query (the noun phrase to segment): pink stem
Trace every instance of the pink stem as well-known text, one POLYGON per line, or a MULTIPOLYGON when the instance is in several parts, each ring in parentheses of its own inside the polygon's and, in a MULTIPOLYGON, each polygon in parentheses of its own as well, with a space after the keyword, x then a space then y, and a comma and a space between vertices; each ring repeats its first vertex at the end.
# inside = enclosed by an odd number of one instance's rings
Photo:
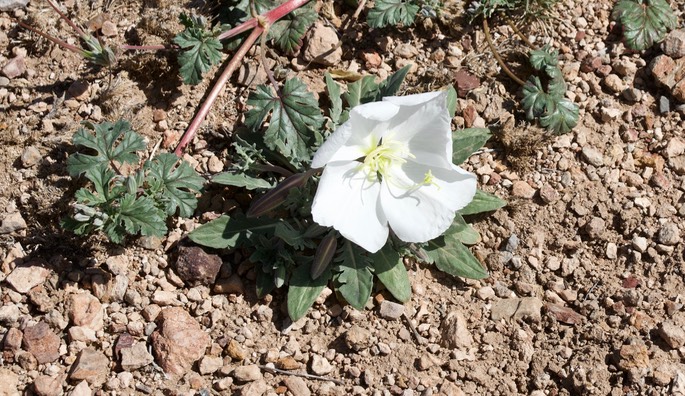
POLYGON ((152 51, 169 49, 172 48, 165 45, 144 45, 140 46, 134 45, 122 45, 118 48, 121 48, 123 50, 139 50, 143 51, 146 50, 150 50, 152 51))
POLYGON ((63 13, 61 11, 52 1, 53 0, 47 0, 49 4, 59 15, 62 19, 70 25, 75 32, 81 36, 81 37, 86 36, 85 32, 80 28, 73 22, 63 13))
MULTIPOLYGON (((284 16, 308 3, 311 0, 291 0, 265 13, 264 16, 268 24, 272 24, 284 17, 284 16)), ((221 34, 217 38, 220 40, 227 39, 253 28, 259 25, 257 18, 253 18, 232 29, 221 34)))
POLYGON ((30 26, 20 21, 18 22, 20 26, 31 31, 32 32, 41 36, 56 44, 74 52, 78 53, 82 55, 85 53, 82 48, 69 44, 61 40, 41 31, 30 26))
POLYGON ((175 154, 181 158, 184 148, 192 141, 198 130, 219 94, 246 54, 264 30, 262 27, 257 26, 248 37, 231 59, 217 81, 208 95, 205 101, 192 121, 175 150, 175 154))

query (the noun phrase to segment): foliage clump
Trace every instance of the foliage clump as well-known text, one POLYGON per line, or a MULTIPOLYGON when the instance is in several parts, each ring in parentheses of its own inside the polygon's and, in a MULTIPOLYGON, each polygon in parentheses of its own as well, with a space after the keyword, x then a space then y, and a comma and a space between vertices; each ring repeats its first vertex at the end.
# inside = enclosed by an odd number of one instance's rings
POLYGON ((626 44, 629 48, 637 51, 641 51, 649 48, 654 44, 663 40, 667 32, 677 27, 677 19, 667 0, 620 0, 613 9, 612 14, 612 18, 620 23, 623 30, 623 35, 626 44))

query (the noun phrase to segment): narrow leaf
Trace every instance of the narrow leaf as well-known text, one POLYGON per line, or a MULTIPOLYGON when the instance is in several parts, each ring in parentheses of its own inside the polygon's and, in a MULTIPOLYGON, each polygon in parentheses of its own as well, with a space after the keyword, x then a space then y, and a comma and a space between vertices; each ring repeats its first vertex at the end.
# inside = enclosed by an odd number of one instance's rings
POLYGON ((314 279, 310 276, 311 270, 310 265, 303 264, 294 270, 290 279, 287 298, 288 313, 292 321, 296 321, 303 317, 326 286, 331 276, 330 269, 326 269, 321 276, 314 279))
POLYGON ((337 264, 334 269, 337 273, 335 278, 337 285, 337 289, 347 302, 355 308, 361 310, 364 308, 371 294, 373 282, 373 276, 370 265, 369 258, 360 248, 348 241, 346 241, 335 260, 337 264))
POLYGON ((311 278, 315 280, 320 277, 329 266, 337 249, 337 235, 335 232, 331 232, 322 240, 317 248, 311 270, 311 278))
POLYGON ((376 96, 376 101, 380 101, 384 97, 389 96, 393 96, 396 94, 410 69, 411 69, 412 65, 410 64, 405 66, 391 75, 387 77, 384 81, 379 84, 378 93, 376 96))
POLYGON ((215 175, 211 180, 211 181, 218 184, 239 187, 245 188, 249 190, 262 189, 267 189, 273 187, 270 183, 265 180, 258 178, 254 178, 241 173, 239 174, 235 174, 226 172, 215 175))
POLYGON ((342 111, 342 103, 340 86, 336 83, 327 71, 325 74, 325 81, 330 102, 331 102, 331 107, 329 111, 329 115, 334 124, 340 124, 340 119, 342 111))
POLYGON ((270 219, 256 219, 234 218, 224 215, 195 229, 189 234, 189 238, 194 242, 204 246, 220 249, 233 248, 240 246, 247 242, 253 233, 262 233, 274 230, 280 220, 270 219))
POLYGON ((258 217, 267 214, 278 207, 286 201, 291 189, 303 187, 311 176, 316 172, 310 169, 309 171, 292 175, 287 178, 260 198, 253 202, 246 215, 249 218, 258 217))
POLYGON ((475 195, 472 201, 465 207, 458 212, 461 215, 470 215, 488 211, 492 211, 500 208, 505 206, 506 202, 499 198, 494 195, 488 193, 481 190, 477 190, 475 195))
POLYGON ((443 235, 454 235, 455 238, 461 242, 466 245, 473 245, 480 242, 481 238, 480 234, 467 223, 465 221, 461 215, 457 213, 453 222, 449 229, 443 235))
POLYGON ((398 252, 394 250, 391 244, 386 244, 383 248, 371 256, 376 275, 386 288, 398 301, 405 302, 411 298, 411 287, 408 275, 403 263, 402 259, 398 252))
POLYGON ((483 146, 491 136, 489 129, 485 128, 470 128, 458 131, 453 134, 453 157, 452 159, 454 164, 460 164, 469 158, 472 154, 483 146))
POLYGON ((473 279, 482 279, 488 277, 488 273, 479 261, 473 255, 467 247, 465 246, 452 235, 446 235, 428 242, 428 246, 425 250, 427 254, 431 259, 438 269, 451 275, 473 279))

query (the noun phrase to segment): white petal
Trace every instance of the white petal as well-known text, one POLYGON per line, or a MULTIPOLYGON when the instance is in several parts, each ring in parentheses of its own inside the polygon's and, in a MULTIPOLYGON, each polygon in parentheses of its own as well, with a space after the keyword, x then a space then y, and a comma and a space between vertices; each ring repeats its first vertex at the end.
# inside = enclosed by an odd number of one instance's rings
POLYGON ((414 157, 414 161, 433 167, 438 167, 449 169, 452 165, 452 141, 451 118, 446 106, 446 92, 430 93, 430 99, 414 106, 401 106, 401 111, 392 121, 387 136, 395 140, 408 142, 408 150, 414 157))
POLYGON ((336 229, 346 238, 372 253, 377 251, 386 244, 389 232, 387 221, 380 206, 379 199, 381 184, 377 182, 371 184, 357 162, 353 161, 348 162, 336 161, 328 164, 324 169, 312 206, 312 214, 314 221, 323 226, 330 226, 336 229))
POLYGON ((411 105, 418 105, 431 100, 440 95, 443 94, 443 91, 436 91, 434 92, 430 92, 419 94, 410 95, 402 96, 396 96, 384 97, 383 100, 400 106, 411 105))
POLYGON ((434 184, 428 185, 422 185, 429 168, 424 165, 409 161, 400 167, 392 168, 390 177, 383 181, 383 187, 381 191, 381 205, 392 230, 401 240, 408 242, 425 242, 437 237, 446 231, 452 223, 456 211, 467 205, 472 199, 476 191, 476 176, 452 165, 451 169, 435 168, 431 170, 434 184))
POLYGON ((378 102, 373 102, 354 107, 350 113, 350 119, 338 128, 333 133, 316 152, 312 162, 312 168, 319 168, 332 161, 354 160, 361 157, 374 148, 387 130, 388 120, 392 119, 399 111, 399 107, 390 103, 378 102))

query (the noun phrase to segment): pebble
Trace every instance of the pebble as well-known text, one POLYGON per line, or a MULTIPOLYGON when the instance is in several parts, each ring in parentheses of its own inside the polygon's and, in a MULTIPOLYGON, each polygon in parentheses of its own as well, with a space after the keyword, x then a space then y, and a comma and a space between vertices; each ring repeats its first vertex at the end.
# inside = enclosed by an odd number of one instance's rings
POLYGON ((83 380, 96 387, 101 386, 106 380, 110 370, 110 360, 101 351, 91 348, 84 348, 78 355, 69 373, 69 379, 78 381, 83 380))
POLYGON ((648 245, 648 241, 646 238, 638 236, 634 236, 631 242, 631 244, 638 252, 643 253, 647 250, 648 245))
POLYGON ((667 97, 662 95, 659 99, 659 113, 662 114, 666 114, 670 112, 670 99, 667 97))
POLYGON ((596 149, 589 146, 585 146, 582 150, 582 156, 585 161, 590 164, 596 167, 604 166, 604 161, 602 153, 596 149))
POLYGON ((150 338, 156 360, 166 373, 181 375, 191 369, 193 363, 205 355, 205 349, 210 345, 210 336, 204 332, 200 326, 184 309, 177 307, 171 307, 162 309, 157 318, 158 329, 151 334, 150 338))
POLYGON ((650 366, 649 359, 649 354, 645 345, 641 344, 636 344, 634 345, 622 345, 619 351, 619 360, 618 364, 620 368, 626 370, 646 368, 650 366))
POLYGON ((310 396, 311 392, 308 388, 306 382, 300 377, 289 376, 284 379, 284 384, 293 395, 294 396, 310 396))
POLYGON ((312 355, 310 363, 310 367, 312 372, 317 375, 325 375, 330 373, 333 371, 333 367, 326 358, 319 355, 312 355))
POLYGON ((240 396, 260 396, 267 392, 270 388, 265 380, 261 379, 256 381, 249 383, 243 387, 240 391, 240 396))
POLYGON ((91 329, 86 327, 77 326, 73 326, 68 329, 69 339, 72 341, 93 342, 97 340, 95 331, 91 329))
POLYGON ((60 345, 60 338, 54 333, 52 331, 47 323, 40 321, 36 325, 27 327, 23 333, 23 345, 26 351, 30 352, 40 364, 50 363, 58 359, 60 355, 59 351, 60 345))
POLYGON ((18 390, 19 381, 19 377, 13 372, 7 368, 0 368, 0 395, 13 396, 19 396, 20 394, 18 390))
POLYGON ((180 247, 178 250, 178 258, 176 262, 176 270, 180 278, 186 283, 191 286, 206 285, 210 285, 214 283, 222 265, 222 261, 219 256, 212 254, 208 254, 200 247, 193 246, 191 247, 180 247))
POLYGON ((529 319, 534 322, 539 322, 541 318, 542 301, 536 297, 526 297, 522 298, 517 298, 503 299, 493 303, 491 311, 491 319, 494 321, 498 321, 502 319, 512 319, 516 320, 521 319, 529 319))
POLYGON ((83 380, 74 387, 71 392, 69 396, 90 396, 92 395, 92 391, 88 385, 87 381, 83 380))
POLYGON ((43 375, 39 375, 34 381, 33 385, 33 389, 38 396, 58 396, 63 395, 62 384, 66 379, 66 373, 63 373, 55 376, 43 375))
POLYGON ((19 212, 15 212, 7 215, 2 221, 0 225, 0 234, 6 234, 26 229, 27 225, 25 221, 19 212))
POLYGON ((673 223, 669 222, 661 226, 658 232, 657 237, 657 241, 662 244, 667 245, 673 245, 677 244, 680 240, 680 232, 677 225, 673 223))
POLYGON ((240 295, 244 294, 245 290, 242 280, 238 274, 234 274, 227 278, 219 279, 216 283, 213 288, 213 293, 226 294, 235 294, 240 295))
POLYGON ((680 348, 685 346, 685 331, 682 327, 670 322, 663 322, 658 330, 659 335, 671 348, 676 349, 680 348))
POLYGON ((219 356, 204 356, 201 360, 198 366, 200 374, 205 375, 212 374, 220 369, 223 365, 223 359, 219 356))
POLYGON ((152 355, 148 352, 146 344, 143 342, 137 342, 128 348, 122 348, 120 351, 121 360, 120 361, 121 368, 127 371, 133 371, 151 364, 154 360, 152 355))
POLYGON ((216 156, 211 156, 208 161, 208 170, 212 173, 219 173, 223 171, 224 167, 224 163, 216 156))
POLYGON ((176 305, 180 304, 177 298, 177 293, 173 291, 160 290, 156 290, 153 294, 151 300, 154 303, 160 306, 165 306, 176 305))
POLYGON ((465 98, 469 92, 477 88, 481 85, 480 79, 476 76, 463 69, 461 69, 455 73, 454 78, 454 85, 456 90, 459 97, 465 98))
POLYGON ((20 8, 25 8, 28 4, 29 0, 0 0, 0 11, 11 11, 20 8))
POLYGON ((584 228, 586 232, 591 239, 596 239, 600 237, 604 232, 606 228, 606 222, 602 218, 598 217, 593 217, 585 226, 584 228))
POLYGON ((111 21, 105 21, 102 25, 101 30, 102 34, 106 37, 113 37, 118 35, 118 30, 116 24, 111 21))
POLYGON ((379 314, 382 318, 389 320, 397 320, 403 315, 404 311, 404 305, 387 300, 383 300, 380 305, 379 314))
POLYGON ((67 313, 73 325, 87 327, 97 332, 103 329, 104 325, 104 309, 98 299, 87 291, 82 293, 72 294, 69 300, 67 311, 67 313))
POLYGON ((476 291, 476 294, 480 299, 485 300, 489 300, 495 297, 495 292, 493 288, 489 286, 483 286, 476 291))
POLYGON ((604 83, 611 92, 615 93, 619 93, 625 89, 623 82, 619 76, 615 74, 608 74, 604 79, 604 83))
POLYGON ((331 27, 325 25, 319 21, 311 28, 305 51, 304 49, 303 57, 306 62, 312 62, 328 66, 334 66, 340 63, 342 56, 342 48, 339 44, 339 39, 335 30, 331 27))
POLYGON ((23 56, 16 56, 3 66, 2 70, 2 74, 6 77, 10 79, 16 78, 20 76, 26 72, 26 68, 25 59, 23 56))
POLYGON ((371 332, 357 325, 353 325, 351 328, 346 331, 344 340, 347 347, 354 351, 359 351, 368 348, 371 344, 372 341, 371 336, 371 332))
POLYGON ((540 188, 539 193, 541 198, 545 203, 549 203, 556 202, 560 197, 560 195, 558 191, 548 184, 545 184, 540 188))
POLYGON ((616 259, 617 257, 617 253, 618 249, 616 244, 611 242, 606 244, 606 249, 605 254, 608 259, 616 259))
POLYGON ((511 194, 515 197, 528 199, 532 199, 534 197, 536 190, 532 187, 528 183, 524 181, 519 180, 513 182, 511 194))
POLYGON ((42 156, 40 152, 37 148, 33 146, 28 146, 30 147, 25 148, 21 156, 21 163, 24 168, 29 168, 34 166, 38 164, 42 158, 42 156))
MULTIPOLYGON (((16 351, 20 349, 22 344, 23 334, 19 329, 13 327, 8 329, 3 341, 3 349, 9 351, 16 351)), ((15 321, 17 318, 15 316, 15 321)))
POLYGON ((681 29, 676 29, 667 34, 664 40, 661 44, 661 48, 665 55, 675 59, 685 57, 685 30, 681 29))
POLYGON ((448 348, 453 349, 468 348, 473 345, 473 338, 468 328, 466 319, 461 312, 457 310, 453 310, 444 318, 440 326, 442 338, 442 343, 448 348))
POLYGON ((247 357, 248 353, 236 340, 232 339, 226 346, 226 352, 229 357, 234 360, 238 361, 242 361, 247 357))
POLYGON ((0 324, 7 326, 11 326, 16 325, 19 319, 21 314, 20 310, 18 306, 14 304, 4 305, 4 306, 0 307, 0 324))
POLYGON ((256 365, 252 364, 252 365, 241 366, 236 368, 232 373, 232 377, 237 381, 244 382, 250 382, 259 380, 263 379, 263 375, 260 368, 256 365))

